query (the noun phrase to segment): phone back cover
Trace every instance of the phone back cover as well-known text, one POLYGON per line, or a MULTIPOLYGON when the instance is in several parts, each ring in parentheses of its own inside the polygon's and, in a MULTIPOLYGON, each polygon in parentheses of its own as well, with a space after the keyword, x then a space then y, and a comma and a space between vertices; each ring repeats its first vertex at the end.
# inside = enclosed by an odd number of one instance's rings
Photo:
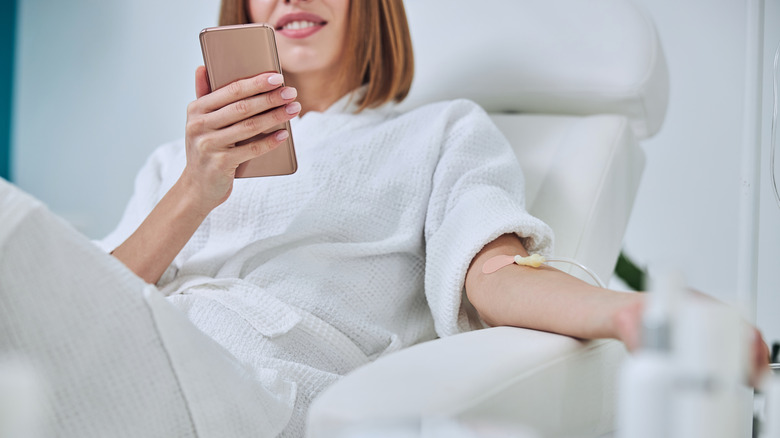
MULTIPOLYGON (((270 26, 263 24, 250 24, 246 25, 225 26, 204 29, 200 35, 201 46, 211 89, 216 90, 232 82, 266 72, 281 72, 276 49, 274 31, 270 26)), ((298 168, 291 134, 285 143, 273 150, 254 159, 241 164, 236 171, 236 177, 248 177, 293 174, 298 168)), ((272 128, 261 135, 284 129, 291 133, 289 121, 272 128)), ((253 138, 237 143, 237 146, 250 142, 253 138)))

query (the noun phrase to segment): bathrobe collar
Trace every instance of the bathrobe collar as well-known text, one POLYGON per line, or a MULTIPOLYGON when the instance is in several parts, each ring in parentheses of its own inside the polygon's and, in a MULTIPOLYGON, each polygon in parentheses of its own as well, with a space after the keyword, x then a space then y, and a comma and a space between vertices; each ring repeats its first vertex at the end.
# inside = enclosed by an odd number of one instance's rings
MULTIPOLYGON (((364 85, 351 92, 346 94, 323 111, 320 113, 329 115, 344 114, 355 114, 359 106, 359 102, 367 90, 367 86, 364 85)), ((377 111, 384 112, 394 107, 397 104, 394 102, 390 102, 374 108, 367 108, 362 111, 377 111)), ((318 111, 312 111, 309 113, 315 113, 318 111)))

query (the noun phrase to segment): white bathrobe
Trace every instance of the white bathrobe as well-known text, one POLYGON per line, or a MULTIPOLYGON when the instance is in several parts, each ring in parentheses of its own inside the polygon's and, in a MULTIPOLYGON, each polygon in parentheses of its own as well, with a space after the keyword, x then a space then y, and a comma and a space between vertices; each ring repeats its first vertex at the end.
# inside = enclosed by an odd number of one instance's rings
MULTIPOLYGON (((481 108, 466 100, 431 104, 402 114, 393 104, 353 114, 354 106, 345 98, 323 113, 311 112, 291 122, 299 169, 291 176, 237 179, 229 199, 211 212, 159 281, 158 288, 201 330, 218 342, 245 365, 255 369, 277 369, 297 392, 291 421, 284 433, 293 437, 303 433, 306 407, 316 394, 346 372, 377 357, 418 342, 483 327, 463 295, 464 279, 470 261, 484 245, 504 233, 518 233, 530 252, 548 252, 552 239, 549 227, 525 212, 522 173, 510 146, 481 108)), ((157 148, 137 177, 135 192, 117 229, 99 244, 106 250, 112 250, 131 234, 178 178, 186 162, 182 140, 157 148)))

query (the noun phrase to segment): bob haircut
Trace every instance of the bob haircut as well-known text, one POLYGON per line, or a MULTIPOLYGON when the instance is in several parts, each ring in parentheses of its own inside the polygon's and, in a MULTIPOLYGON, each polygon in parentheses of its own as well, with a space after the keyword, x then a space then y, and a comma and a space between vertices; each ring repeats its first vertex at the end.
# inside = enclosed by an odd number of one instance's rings
MULTIPOLYGON (((413 79, 414 65, 411 39, 402 0, 350 0, 345 48, 343 53, 351 56, 346 56, 342 77, 343 89, 352 91, 366 84, 365 92, 359 99, 357 112, 393 101, 400 102, 407 96, 413 79)), ((248 10, 248 0, 221 0, 219 25, 245 24, 250 22, 248 10)))

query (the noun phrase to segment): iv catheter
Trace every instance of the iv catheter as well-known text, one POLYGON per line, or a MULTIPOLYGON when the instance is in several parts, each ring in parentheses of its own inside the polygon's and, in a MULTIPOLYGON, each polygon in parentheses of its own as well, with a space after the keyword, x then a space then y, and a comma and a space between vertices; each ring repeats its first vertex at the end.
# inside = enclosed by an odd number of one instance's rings
POLYGON ((544 264, 551 262, 559 262, 572 264, 577 266, 590 276, 599 287, 605 288, 606 286, 596 274, 590 269, 573 259, 565 257, 545 257, 539 254, 533 254, 526 257, 519 255, 501 255, 495 256, 485 262, 482 268, 483 274, 490 274, 506 266, 513 264, 537 268, 544 264))

